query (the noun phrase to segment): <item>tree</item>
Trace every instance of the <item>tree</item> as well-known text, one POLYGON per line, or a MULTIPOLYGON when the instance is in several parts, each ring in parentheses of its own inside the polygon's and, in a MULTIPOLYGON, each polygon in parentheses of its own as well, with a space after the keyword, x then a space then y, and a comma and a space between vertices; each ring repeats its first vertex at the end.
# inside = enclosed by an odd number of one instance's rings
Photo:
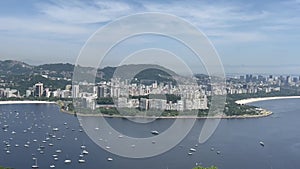
POLYGON ((198 166, 192 169, 218 169, 218 168, 214 166, 209 167, 205 168, 207 167, 198 166))

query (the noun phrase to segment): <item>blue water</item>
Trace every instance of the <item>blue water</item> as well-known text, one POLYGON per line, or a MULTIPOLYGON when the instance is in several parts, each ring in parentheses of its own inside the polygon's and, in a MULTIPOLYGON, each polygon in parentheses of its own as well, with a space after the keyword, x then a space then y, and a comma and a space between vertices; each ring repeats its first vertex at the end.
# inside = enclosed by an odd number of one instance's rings
MULTIPOLYGON (((63 169, 121 169, 167 169, 191 169, 198 163, 207 166, 215 165, 222 169, 292 169, 297 168, 300 164, 299 158, 300 156, 300 99, 290 99, 286 100, 276 100, 253 103, 255 105, 271 110, 274 114, 268 117, 256 119, 223 119, 212 137, 204 144, 195 147, 203 124, 205 120, 197 120, 193 129, 181 143, 171 150, 161 155, 155 157, 142 159, 130 159, 114 155, 102 149, 89 138, 82 130, 76 117, 66 114, 60 112, 57 106, 49 104, 43 105, 36 104, 30 105, 0 105, 0 164, 18 169, 29 169, 34 164, 33 157, 37 158, 39 167, 43 169, 48 169, 51 164, 55 164, 56 168, 63 169), (77 161, 82 150, 80 147, 82 144, 86 145, 89 154, 84 156, 86 163, 80 165, 77 161), (197 148, 197 152, 190 156, 187 153, 191 147, 197 148), (45 146, 44 154, 40 154, 37 150, 40 145, 45 146), (11 153, 7 155, 5 148, 5 141, 11 145, 8 149, 11 153), (66 158, 71 159, 72 163, 68 165, 63 163, 66 158), (50 135, 57 135, 44 143, 42 143, 50 135), (58 154, 58 161, 54 161, 52 154, 58 154), (6 131, 1 128, 6 124, 10 125, 6 131), (259 145, 260 140, 265 143, 265 148, 259 145), (29 148, 24 147, 27 141, 30 141, 29 148), (112 157, 114 161, 108 162, 107 157, 112 157), (54 153, 58 149, 62 149, 62 153, 54 153), (59 128, 59 131, 52 131, 53 128, 59 128), (51 142, 55 146, 48 146, 51 142), (218 155, 215 151, 222 152, 218 155), (37 138, 37 142, 32 141, 37 138), (19 147, 14 146, 19 143, 19 147), (214 151, 210 151, 213 146, 214 151), (13 130, 17 133, 12 134, 13 130), (27 130, 26 134, 23 130, 27 130)), ((149 137, 152 135, 148 131, 153 128, 161 130, 167 129, 173 122, 173 120, 157 120, 154 122, 146 124, 137 124, 125 119, 115 118, 108 118, 107 121, 117 130, 133 137, 149 137)), ((182 119, 186 124, 190 121, 186 119, 182 119)))

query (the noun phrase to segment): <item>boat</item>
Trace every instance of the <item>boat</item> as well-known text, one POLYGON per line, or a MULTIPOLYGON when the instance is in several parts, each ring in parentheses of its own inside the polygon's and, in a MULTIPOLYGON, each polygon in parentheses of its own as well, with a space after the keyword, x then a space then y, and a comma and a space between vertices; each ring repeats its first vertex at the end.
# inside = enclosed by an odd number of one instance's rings
POLYGON ((57 152, 55 153, 61 153, 63 151, 59 149, 55 151, 57 152))
POLYGON ((57 128, 53 128, 53 131, 59 131, 59 129, 57 128))
POLYGON ((191 153, 192 152, 196 152, 196 149, 192 148, 190 148, 191 153))
POLYGON ((160 133, 158 131, 154 130, 150 132, 152 133, 150 134, 157 135, 160 133))
POLYGON ((38 168, 40 167, 37 165, 37 158, 33 159, 35 160, 35 164, 31 166, 33 167, 31 168, 35 168, 33 169, 38 168))
POLYGON ((113 161, 113 158, 107 158, 107 161, 113 161))
POLYGON ((89 152, 87 150, 83 150, 82 153, 84 155, 88 155, 89 152))
POLYGON ((265 146, 264 142, 260 141, 259 144, 264 147, 265 146))
POLYGON ((188 155, 193 155, 193 153, 191 152, 189 152, 188 155))
POLYGON ((218 156, 221 152, 222 151, 217 151, 218 156))
POLYGON ((85 163, 85 160, 83 159, 79 159, 78 162, 81 163, 85 163))
POLYGON ((50 168, 55 168, 55 165, 50 165, 50 168))
POLYGON ((72 161, 69 159, 67 159, 63 162, 66 164, 70 164, 72 161))

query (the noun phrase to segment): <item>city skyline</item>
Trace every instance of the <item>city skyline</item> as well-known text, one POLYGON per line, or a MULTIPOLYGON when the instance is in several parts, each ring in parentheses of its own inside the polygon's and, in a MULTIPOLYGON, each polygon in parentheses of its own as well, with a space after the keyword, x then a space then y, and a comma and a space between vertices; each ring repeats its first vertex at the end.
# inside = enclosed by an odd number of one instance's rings
MULTIPOLYGON (((200 30, 207 35, 217 50, 225 68, 225 73, 259 73, 296 74, 300 66, 297 62, 299 59, 299 51, 297 47, 299 43, 299 32, 300 22, 299 9, 300 2, 296 0, 288 1, 254 1, 250 2, 236 1, 217 1, 213 2, 203 1, 191 1, 187 3, 180 1, 168 1, 164 2, 152 1, 60 1, 45 1, 41 2, 33 1, 20 2, 16 1, 5 1, 1 2, 0 19, 2 23, 0 27, 1 43, 3 44, 0 48, 0 60, 8 59, 25 61, 31 64, 55 63, 60 62, 67 63, 75 63, 78 54, 85 41, 97 30, 106 24, 118 18, 136 13, 151 12, 160 12, 172 14, 182 18, 196 26, 200 30)), ((107 62, 114 66, 113 63, 107 62)), ((154 40, 150 38, 149 41, 154 40)))

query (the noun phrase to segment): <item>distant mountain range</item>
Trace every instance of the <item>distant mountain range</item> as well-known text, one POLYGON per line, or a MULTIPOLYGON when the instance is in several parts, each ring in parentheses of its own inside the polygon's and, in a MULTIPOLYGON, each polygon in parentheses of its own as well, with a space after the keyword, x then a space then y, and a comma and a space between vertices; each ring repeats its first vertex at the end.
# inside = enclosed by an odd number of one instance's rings
MULTIPOLYGON (((75 65, 67 63, 46 64, 35 66, 28 64, 24 62, 12 60, 6 60, 4 61, 0 61, 0 78, 1 82, 0 87, 7 87, 19 89, 23 94, 28 87, 32 87, 35 83, 40 82, 44 83, 45 87, 49 87, 51 89, 64 88, 66 84, 70 84, 73 76, 75 65)), ((116 72, 115 76, 121 79, 125 79, 130 78, 134 81, 141 82, 147 82, 155 80, 158 82, 175 82, 173 76, 177 76, 175 72, 157 65, 143 65, 124 65, 117 67, 106 67, 102 69, 97 70, 96 82, 103 80, 110 80, 116 72), (133 79, 132 77, 130 77, 136 74, 133 79)), ((93 68, 83 67, 79 66, 81 71, 83 71, 83 75, 87 75, 87 72, 92 72, 93 68)))
MULTIPOLYGON (((45 64, 36 66, 30 65, 24 62, 12 60, 6 60, 4 61, 0 61, 0 75, 4 76, 19 75, 46 75, 50 77, 55 77, 59 78, 72 79, 73 72, 75 65, 67 63, 63 63, 45 64)), ((119 78, 124 78, 131 77, 132 73, 139 72, 136 77, 137 78, 163 81, 171 76, 176 75, 176 73, 168 69, 166 69, 160 66, 154 65, 147 65, 125 65, 118 67, 106 67, 102 69, 97 69, 97 77, 101 80, 109 80, 113 77, 115 72, 122 77, 119 78), (144 70, 141 73, 140 70, 144 70)), ((92 68, 85 67, 81 67, 82 70, 87 71, 91 70, 92 68)))

